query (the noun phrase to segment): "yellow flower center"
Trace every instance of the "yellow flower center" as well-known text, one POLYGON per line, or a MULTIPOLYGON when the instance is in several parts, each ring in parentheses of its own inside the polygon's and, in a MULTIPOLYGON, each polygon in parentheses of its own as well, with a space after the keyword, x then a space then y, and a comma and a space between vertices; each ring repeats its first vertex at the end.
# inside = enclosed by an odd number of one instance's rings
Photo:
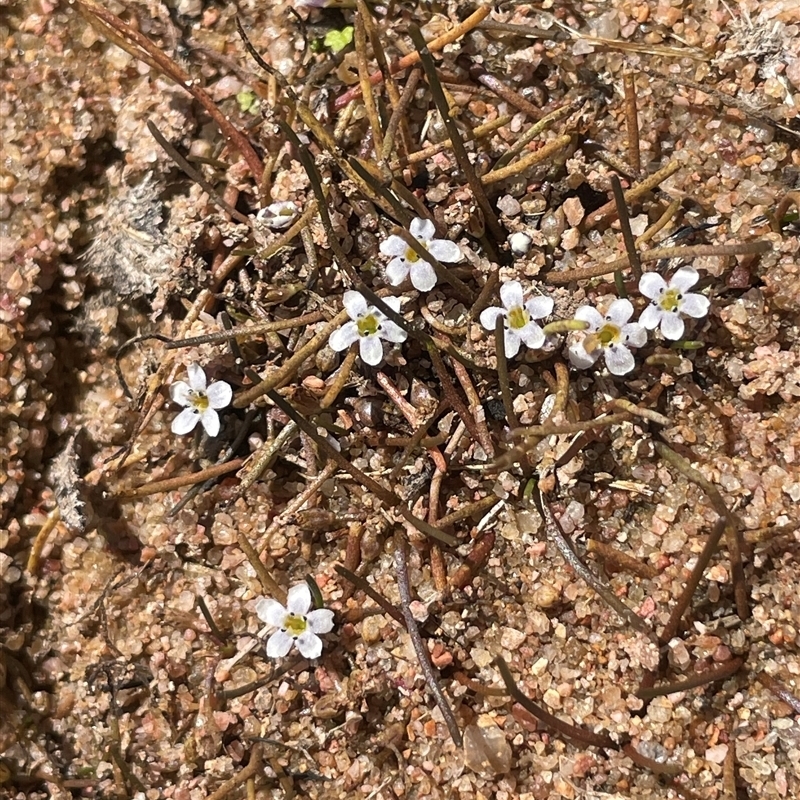
POLYGON ((284 626, 287 633, 294 637, 299 636, 305 632, 307 628, 307 622, 305 617, 289 613, 284 620, 284 626))
POLYGON ((517 306, 508 311, 507 317, 509 325, 512 329, 522 329, 530 320, 529 314, 527 312, 524 308, 525 307, 517 306))
POLYGON ((420 257, 414 250, 409 247, 406 251, 405 255, 405 259, 407 262, 414 263, 418 261, 420 257))
POLYGON ((360 336, 363 337, 374 335, 377 333, 379 326, 379 321, 375 315, 376 314, 369 314, 357 321, 357 329, 360 336))
POLYGON ((606 323, 597 333, 598 339, 603 347, 619 342, 621 338, 621 329, 617 326, 611 323, 606 323))
POLYGON ((679 290, 673 288, 666 291, 659 301, 659 304, 662 309, 669 312, 674 312, 678 310, 680 305, 681 295, 679 290))
POLYGON ((209 408, 209 401, 206 392, 201 390, 190 390, 189 395, 192 406, 199 411, 204 411, 209 408))

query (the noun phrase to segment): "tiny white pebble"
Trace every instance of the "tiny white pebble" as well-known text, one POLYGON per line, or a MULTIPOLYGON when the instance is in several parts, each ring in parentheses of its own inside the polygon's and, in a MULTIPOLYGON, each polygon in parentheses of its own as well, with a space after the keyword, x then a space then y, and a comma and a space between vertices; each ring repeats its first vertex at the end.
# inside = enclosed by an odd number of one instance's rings
POLYGON ((527 234, 523 232, 515 232, 509 236, 508 241, 511 251, 515 256, 520 257, 527 255, 530 250, 532 243, 532 238, 527 234))

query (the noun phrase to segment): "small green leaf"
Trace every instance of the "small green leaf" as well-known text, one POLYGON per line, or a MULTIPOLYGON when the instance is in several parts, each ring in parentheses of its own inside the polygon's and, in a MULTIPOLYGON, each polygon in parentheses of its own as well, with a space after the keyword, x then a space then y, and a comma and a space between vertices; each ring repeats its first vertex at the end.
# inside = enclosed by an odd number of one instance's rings
POLYGON ((318 585, 315 580, 311 575, 306 575, 305 580, 312 596, 313 605, 315 609, 319 609, 324 608, 324 600, 318 585))
POLYGON ((244 89, 236 95, 237 102, 242 113, 256 113, 259 101, 254 92, 248 89, 244 89))
POLYGON ((352 41, 354 36, 354 30, 353 26, 347 26, 340 30, 331 30, 325 36, 323 41, 325 46, 329 48, 334 55, 339 52, 349 45, 352 41))

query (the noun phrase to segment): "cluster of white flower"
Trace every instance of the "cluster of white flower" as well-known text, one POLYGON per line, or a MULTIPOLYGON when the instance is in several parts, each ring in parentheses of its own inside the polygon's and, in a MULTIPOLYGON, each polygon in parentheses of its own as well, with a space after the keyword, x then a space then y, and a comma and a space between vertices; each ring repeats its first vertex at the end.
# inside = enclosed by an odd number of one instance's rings
MULTIPOLYGON (((657 273, 647 273, 639 280, 640 293, 652 301, 637 322, 630 322, 634 312, 633 304, 628 299, 614 299, 603 314, 592 306, 580 306, 573 319, 583 324, 583 330, 574 335, 575 341, 568 349, 569 360, 578 368, 592 367, 602 354, 609 372, 620 377, 634 370, 635 362, 631 349, 645 346, 647 339, 647 330, 660 329, 666 339, 676 340, 682 337, 685 325, 683 317, 703 318, 708 312, 711 302, 701 294, 687 292, 699 279, 698 272, 689 266, 676 271, 669 284, 657 273)), ((515 357, 522 342, 531 349, 540 349, 546 341, 543 329, 532 320, 544 318, 552 312, 553 302, 550 298, 536 297, 525 302, 522 287, 518 281, 509 281, 502 285, 500 291, 503 307, 488 308, 480 316, 481 323, 488 330, 493 330, 499 316, 505 317, 504 345, 507 357, 515 357)))
MULTIPOLYGON (((709 302, 703 295, 687 292, 699 279, 698 272, 688 266, 676 271, 669 284, 657 273, 645 273, 639 283, 640 293, 652 301, 637 322, 630 322, 635 309, 627 298, 612 301, 604 314, 590 306, 581 306, 573 318, 582 323, 584 330, 574 335, 575 342, 567 349, 571 363, 578 368, 590 368, 603 354, 608 371, 615 375, 625 375, 634 369, 635 363, 631 349, 641 347, 647 342, 647 330, 659 328, 666 339, 680 339, 684 330, 683 316, 700 318, 708 314, 709 302)), ((522 344, 531 349, 543 348, 547 340, 543 328, 536 322, 552 314, 554 304, 551 298, 544 296, 525 298, 521 283, 512 279, 500 287, 501 307, 489 307, 480 314, 480 323, 492 332, 499 318, 504 320, 504 347, 507 358, 516 357, 522 344)), ((401 344, 407 337, 405 331, 368 303, 361 293, 350 291, 344 295, 344 306, 352 320, 331 335, 329 343, 333 350, 342 351, 358 340, 362 361, 373 366, 379 364, 383 357, 382 340, 401 344)), ((380 245, 380 253, 391 258, 385 271, 391 285, 400 286, 408 277, 417 291, 429 291, 437 284, 436 270, 399 236, 392 235, 380 245)), ((463 257, 456 243, 434 238, 435 228, 431 221, 418 218, 412 221, 409 232, 435 259, 447 263, 456 263, 463 257)), ((395 312, 400 310, 399 298, 389 297, 384 300, 395 312)))
MULTIPOLYGON (((627 299, 614 299, 603 312, 586 304, 575 311, 576 330, 567 353, 573 366, 588 369, 602 356, 612 375, 626 375, 634 369, 635 361, 631 349, 646 345, 647 331, 659 329, 666 339, 676 340, 684 336, 684 317, 701 318, 707 315, 711 303, 705 296, 687 291, 699 281, 698 272, 689 266, 679 269, 667 283, 658 273, 644 273, 639 282, 639 292, 651 301, 636 323, 631 321, 635 306, 627 299)), ((268 658, 285 657, 294 645, 305 658, 319 659, 323 645, 320 636, 333 630, 333 612, 323 608, 312 610, 312 594, 305 583, 290 588, 285 606, 274 599, 259 598, 255 613, 274 630, 265 647, 268 658)), ((539 322, 553 313, 554 300, 543 295, 526 298, 521 282, 511 279, 500 286, 501 306, 487 308, 479 315, 482 326, 493 333, 502 319, 505 356, 514 359, 523 344, 530 349, 541 349, 549 339, 539 322)), ((362 362, 376 367, 384 357, 383 341, 398 345, 406 340, 407 332, 357 291, 346 291, 342 301, 350 320, 331 334, 328 345, 335 351, 344 351, 357 342, 362 362)), ((178 381, 170 387, 171 398, 185 409, 172 421, 172 433, 181 434, 192 432, 200 421, 207 435, 214 437, 221 431, 218 411, 231 404, 232 387, 222 380, 208 385, 204 369, 195 363, 188 365, 188 382, 178 381)), ((408 278, 415 289, 423 293, 435 288, 438 272, 399 236, 389 236, 380 246, 380 253, 391 258, 385 270, 390 284, 400 287, 408 278)), ((463 256, 457 244, 436 238, 433 222, 417 218, 410 224, 410 233, 436 261, 447 263, 459 262, 463 256)), ((275 230, 286 228, 298 216, 295 204, 283 201, 266 207, 259 215, 259 219, 275 230)), ((401 298, 385 297, 383 302, 395 313, 401 312, 401 298)), ((307 5, 324 5, 317 0, 307 5)))
MULTIPOLYGON (((628 299, 614 299, 603 312, 587 304, 577 309, 574 319, 582 324, 582 329, 573 334, 567 355, 574 366, 584 369, 594 365, 602 354, 610 374, 621 376, 633 371, 635 362, 631 349, 646 345, 648 330, 659 329, 664 337, 671 340, 681 339, 685 328, 684 317, 701 318, 707 315, 711 303, 703 295, 687 291, 699 281, 697 270, 683 266, 668 281, 655 272, 644 273, 639 282, 639 292, 651 301, 636 323, 632 321, 634 306, 628 299)), ((494 331, 498 319, 503 318, 505 355, 514 359, 523 344, 532 350, 544 347, 549 338, 537 322, 552 314, 554 302, 547 296, 535 296, 526 300, 521 282, 512 279, 500 287, 501 306, 487 308, 480 314, 480 322, 488 331, 494 331)), ((407 340, 407 332, 356 291, 346 291, 342 301, 350 320, 330 335, 329 344, 334 351, 344 351, 358 341, 360 357, 365 364, 376 367, 384 358, 383 341, 397 345, 407 340)), ((188 367, 189 383, 178 381, 170 389, 172 400, 186 407, 172 422, 172 432, 180 434, 191 432, 200 420, 208 436, 216 436, 220 428, 218 411, 231 403, 232 389, 226 382, 217 382, 206 388, 205 372, 197 364, 188 367)), ((390 285, 399 286, 409 279, 416 291, 427 292, 435 287, 438 277, 433 265, 411 248, 403 237, 392 235, 380 244, 380 252, 391 259, 385 270, 390 285)), ((439 262, 458 263, 463 257, 458 245, 451 241, 435 238, 435 227, 431 220, 414 218, 408 232, 439 262)), ((286 227, 296 217, 297 209, 293 203, 279 202, 266 207, 258 216, 275 229, 286 227)), ((387 297, 383 300, 392 311, 400 313, 401 298, 387 297)))

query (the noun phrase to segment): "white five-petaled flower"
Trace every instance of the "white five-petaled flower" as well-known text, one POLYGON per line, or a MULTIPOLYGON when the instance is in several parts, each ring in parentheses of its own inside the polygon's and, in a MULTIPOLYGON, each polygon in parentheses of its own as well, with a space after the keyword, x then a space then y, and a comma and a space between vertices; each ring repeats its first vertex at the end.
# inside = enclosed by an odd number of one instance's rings
POLYGON ((286 656, 294 643, 304 658, 315 659, 321 655, 323 646, 319 634, 329 633, 333 627, 333 612, 327 609, 310 610, 312 605, 311 591, 306 584, 299 584, 292 587, 288 593, 286 607, 274 599, 260 598, 256 605, 256 613, 263 622, 277 629, 270 637, 267 643, 266 652, 268 657, 275 658, 286 656))
POLYGON ((544 318, 552 313, 554 303, 551 298, 542 296, 532 298, 525 303, 521 284, 517 281, 508 281, 501 286, 500 295, 503 307, 489 307, 480 314, 480 321, 484 328, 493 332, 498 317, 505 317, 504 324, 505 328, 504 335, 505 355, 509 358, 516 356, 522 343, 533 350, 543 347, 546 338, 542 328, 532 320, 544 318))
MULTIPOLYGON (((393 257, 385 270, 391 285, 398 286, 410 275, 412 285, 419 291, 430 291, 437 284, 437 275, 432 265, 420 257, 400 236, 392 235, 380 244, 380 251, 383 255, 393 257)), ((435 227, 432 221, 416 217, 410 224, 409 233, 423 245, 434 258, 441 262, 452 263, 460 261, 463 256, 458 246, 452 241, 433 238, 435 234, 435 227)))
POLYGON ((634 310, 630 301, 626 299, 616 299, 609 306, 605 316, 591 306, 582 306, 576 310, 575 319, 588 323, 588 327, 580 339, 569 348, 569 357, 572 364, 580 368, 587 368, 594 364, 601 354, 605 354, 605 361, 610 373, 617 375, 624 375, 634 370, 635 362, 629 347, 642 347, 647 341, 647 332, 641 324, 628 322, 634 310))
POLYGON ((287 228, 296 218, 298 214, 298 209, 294 202, 288 201, 277 201, 261 209, 257 215, 257 220, 264 222, 271 230, 281 230, 287 228))
POLYGON ((222 381, 213 383, 207 387, 205 371, 197 364, 190 364, 187 369, 189 382, 177 381, 170 386, 170 395, 173 401, 185 407, 172 422, 171 429, 174 434, 185 434, 191 432, 200 420, 208 436, 214 437, 219 433, 220 425, 218 410, 228 406, 232 398, 232 390, 230 385, 222 381))
MULTIPOLYGON (((351 319, 329 337, 329 345, 335 351, 344 351, 358 340, 360 356, 365 363, 374 366, 378 365, 383 357, 382 339, 394 343, 400 343, 406 340, 407 334, 403 329, 389 319, 378 309, 369 305, 361 293, 351 290, 344 293, 343 305, 351 319)), ((400 298, 386 297, 382 300, 394 311, 399 312, 401 302, 400 298)))
POLYGON ((639 282, 639 292, 652 301, 640 316, 639 322, 647 329, 659 328, 666 339, 677 340, 683 336, 685 326, 682 315, 697 318, 707 316, 711 302, 704 296, 697 293, 688 293, 688 289, 695 285, 699 279, 699 273, 692 267, 684 267, 675 272, 668 285, 660 275, 654 272, 649 272, 642 275, 639 282))

